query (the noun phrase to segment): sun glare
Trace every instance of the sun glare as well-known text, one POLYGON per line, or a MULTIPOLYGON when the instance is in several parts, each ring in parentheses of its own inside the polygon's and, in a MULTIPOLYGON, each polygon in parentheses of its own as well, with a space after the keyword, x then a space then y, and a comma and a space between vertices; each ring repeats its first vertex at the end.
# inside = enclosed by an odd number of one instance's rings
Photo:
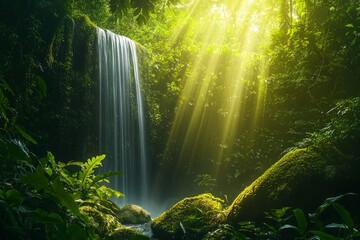
POLYGON ((259 59, 259 53, 264 45, 268 44, 270 30, 277 25, 276 9, 270 1, 234 1, 227 3, 214 3, 204 6, 204 1, 192 1, 191 7, 187 10, 187 15, 179 26, 175 29, 170 41, 177 44, 179 39, 187 34, 195 41, 197 56, 189 60, 192 64, 189 72, 182 81, 183 87, 167 144, 165 155, 173 149, 178 149, 177 170, 182 166, 186 166, 186 171, 191 171, 194 164, 197 160, 196 152, 200 150, 209 154, 205 157, 211 158, 213 162, 213 173, 220 173, 220 167, 226 153, 231 152, 233 143, 236 139, 236 134, 245 122, 245 118, 252 118, 252 127, 256 127, 261 118, 266 92, 265 80, 267 72, 265 59, 259 59), (245 96, 249 96, 249 91, 253 91, 256 96, 254 105, 248 106, 244 104, 245 96), (217 148, 205 149, 215 138, 220 139, 217 148), (262 66, 255 71, 253 65, 262 66), (253 116, 248 116, 250 111, 253 116), (255 78, 257 82, 252 82, 255 78))

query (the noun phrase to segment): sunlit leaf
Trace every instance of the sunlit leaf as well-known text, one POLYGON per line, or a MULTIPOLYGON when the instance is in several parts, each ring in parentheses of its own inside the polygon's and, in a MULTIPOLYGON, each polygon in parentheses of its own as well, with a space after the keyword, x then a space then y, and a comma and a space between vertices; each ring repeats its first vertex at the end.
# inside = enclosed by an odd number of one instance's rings
POLYGON ((102 181, 103 180, 112 176, 120 176, 124 174, 121 172, 107 172, 105 173, 96 175, 94 179, 93 180, 92 185, 96 184, 97 183, 102 181))
POLYGON ((82 183, 83 184, 84 184, 88 181, 90 181, 89 177, 92 175, 97 167, 101 166, 101 162, 105 159, 105 155, 100 155, 87 160, 82 166, 81 173, 80 171, 79 177, 82 183))

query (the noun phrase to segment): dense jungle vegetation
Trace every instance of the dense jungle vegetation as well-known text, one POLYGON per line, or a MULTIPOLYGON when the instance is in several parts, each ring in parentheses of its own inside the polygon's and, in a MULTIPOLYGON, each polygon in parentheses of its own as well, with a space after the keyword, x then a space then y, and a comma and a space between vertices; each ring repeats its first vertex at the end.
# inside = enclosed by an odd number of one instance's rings
MULTIPOLYGON (((112 196, 120 197, 122 193, 102 185, 106 178, 120 173, 97 174, 93 172, 107 159, 97 151, 96 58, 96 26, 113 31, 137 41, 140 56, 148 135, 150 170, 152 174, 152 193, 161 205, 166 198, 177 199, 191 195, 210 192, 230 204, 243 189, 248 186, 286 153, 298 148, 314 148, 327 158, 338 162, 326 169, 329 178, 344 170, 339 168, 349 162, 355 166, 346 170, 349 176, 356 174, 360 161, 360 6, 359 0, 278 0, 274 1, 210 0, 0 0, 0 154, 1 160, 0 207, 1 239, 115 239, 114 231, 106 232, 107 224, 101 225, 81 209, 97 202, 106 202, 112 196)), ((224 233, 230 239, 246 239, 244 235, 259 239, 284 239, 277 229, 296 229, 296 239, 346 239, 356 239, 359 235, 359 217, 352 218, 350 210, 337 203, 338 199, 332 198, 321 205, 312 219, 315 229, 310 229, 304 211, 297 208, 293 211, 285 208, 267 212, 267 228, 250 225, 235 226, 223 225, 206 239, 222 239, 215 234, 224 233), (342 225, 332 225, 333 232, 327 233, 317 223, 326 208, 333 208, 341 217, 342 225), (289 212, 294 222, 287 223, 289 212)), ((356 182, 346 187, 333 185, 345 191, 359 188, 356 182)), ((347 197, 357 197, 347 192, 341 192, 347 197)))

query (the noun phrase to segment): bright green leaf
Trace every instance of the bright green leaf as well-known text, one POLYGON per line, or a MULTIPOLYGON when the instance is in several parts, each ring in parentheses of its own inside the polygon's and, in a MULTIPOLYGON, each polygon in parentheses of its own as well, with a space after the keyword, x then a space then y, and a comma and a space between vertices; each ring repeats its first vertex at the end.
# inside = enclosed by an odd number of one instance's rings
POLYGON ((82 166, 81 173, 80 171, 79 177, 83 185, 90 181, 90 177, 94 172, 97 167, 101 166, 101 162, 105 159, 105 155, 100 155, 87 160, 82 166))

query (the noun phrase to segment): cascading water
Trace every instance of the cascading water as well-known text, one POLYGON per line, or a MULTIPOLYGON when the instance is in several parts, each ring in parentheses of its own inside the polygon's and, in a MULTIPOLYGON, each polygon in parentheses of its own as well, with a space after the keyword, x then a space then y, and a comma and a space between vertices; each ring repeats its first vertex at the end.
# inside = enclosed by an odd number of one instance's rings
POLYGON ((130 203, 144 206, 148 194, 147 189, 147 169, 144 120, 143 105, 140 83, 140 78, 135 43, 126 37, 117 35, 110 31, 98 28, 98 58, 99 80, 99 106, 100 110, 99 121, 99 133, 100 149, 101 153, 105 153, 107 157, 103 164, 103 171, 120 171, 124 173, 122 176, 110 179, 110 187, 120 191, 125 194, 124 200, 115 201, 120 204, 130 203))

